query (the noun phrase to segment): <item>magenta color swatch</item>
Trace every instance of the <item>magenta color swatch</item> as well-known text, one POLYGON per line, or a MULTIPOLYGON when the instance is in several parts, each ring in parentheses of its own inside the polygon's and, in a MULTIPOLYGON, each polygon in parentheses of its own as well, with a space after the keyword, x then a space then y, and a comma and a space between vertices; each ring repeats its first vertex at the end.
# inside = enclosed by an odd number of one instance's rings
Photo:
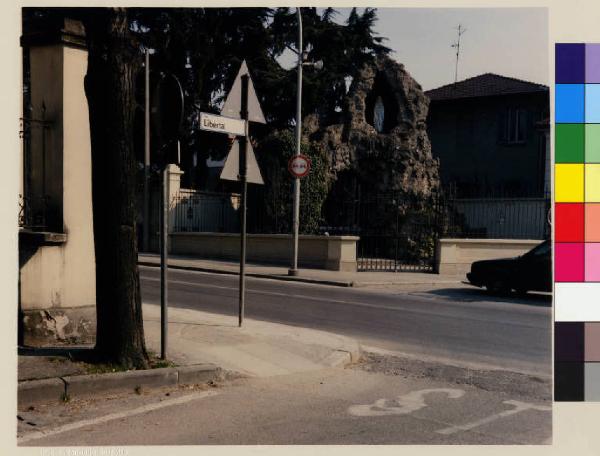
POLYGON ((600 282, 600 243, 585 243, 585 282, 600 282))
POLYGON ((585 280, 584 267, 584 243, 555 243, 555 282, 582 282, 585 280))
POLYGON ((585 83, 600 83, 600 44, 585 44, 585 83))

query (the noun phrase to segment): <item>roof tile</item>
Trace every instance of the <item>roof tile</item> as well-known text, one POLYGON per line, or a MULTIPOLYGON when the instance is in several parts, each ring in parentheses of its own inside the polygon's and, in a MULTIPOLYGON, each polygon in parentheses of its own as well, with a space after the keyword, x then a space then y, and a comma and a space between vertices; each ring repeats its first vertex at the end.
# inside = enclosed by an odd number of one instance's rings
POLYGON ((521 93, 544 92, 549 90, 547 86, 491 73, 485 73, 459 82, 446 85, 424 92, 432 101, 436 101, 465 98, 483 97, 521 93))

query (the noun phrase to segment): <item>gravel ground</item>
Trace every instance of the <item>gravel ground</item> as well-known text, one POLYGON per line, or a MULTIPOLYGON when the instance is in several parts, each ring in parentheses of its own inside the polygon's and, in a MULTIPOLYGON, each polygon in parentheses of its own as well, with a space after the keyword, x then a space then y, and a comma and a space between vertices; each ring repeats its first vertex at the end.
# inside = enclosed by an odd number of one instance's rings
POLYGON ((349 368, 393 376, 399 376, 405 378, 427 378, 433 380, 439 380, 460 385, 470 385, 485 391, 509 393, 509 394, 544 401, 552 401, 551 380, 535 376, 500 370, 477 370, 386 355, 387 356, 365 352, 360 362, 351 366, 349 368))

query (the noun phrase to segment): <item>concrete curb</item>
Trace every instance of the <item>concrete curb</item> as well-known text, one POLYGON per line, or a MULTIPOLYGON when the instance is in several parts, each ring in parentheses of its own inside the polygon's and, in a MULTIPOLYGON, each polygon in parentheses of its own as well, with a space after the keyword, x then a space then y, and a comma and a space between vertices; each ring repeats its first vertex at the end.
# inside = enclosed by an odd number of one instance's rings
POLYGON ((351 347, 344 347, 344 349, 336 349, 322 362, 329 367, 344 367, 351 364, 358 362, 360 360, 362 353, 362 348, 360 344, 352 339, 351 347))
POLYGON ((20 382, 18 385, 18 405, 21 406, 48 400, 61 400, 64 396, 66 388, 65 383, 61 378, 48 378, 50 379, 33 380, 20 382))
POLYGON ((140 388, 154 388, 187 384, 201 384, 216 381, 221 378, 222 369, 212 364, 199 364, 188 366, 99 374, 67 376, 47 379, 23 381, 18 384, 18 406, 22 407, 41 402, 59 401, 75 397, 88 397, 107 392, 133 392, 140 388))
MULTIPOLYGON (((429 286, 434 287, 442 285, 449 285, 458 284, 462 282, 458 280, 427 281, 402 282, 392 281, 366 282, 355 281, 352 286, 357 288, 361 287, 380 286, 429 286)), ((470 286, 472 284, 466 283, 470 286)))
MULTIPOLYGON (((343 287, 351 287, 355 286, 355 282, 342 280, 337 281, 322 279, 315 279, 296 276, 288 276, 268 274, 258 273, 250 273, 246 272, 246 276, 249 277, 298 282, 343 287)), ((238 272, 206 267, 190 266, 185 266, 169 264, 169 269, 175 269, 211 273, 229 275, 238 275, 238 272)), ((160 264, 148 261, 142 260, 138 261, 138 265, 150 267, 160 267, 160 264)))
MULTIPOLYGON (((450 279, 438 280, 426 280, 406 282, 392 281, 366 281, 344 280, 319 279, 296 276, 292 276, 262 273, 248 273, 247 271, 246 276, 249 277, 314 284, 343 287, 367 288, 373 286, 429 286, 434 287, 442 285, 454 285, 462 282, 460 277, 455 280, 450 279)), ((173 264, 169 264, 169 268, 172 269, 202 272, 227 275, 239 275, 237 271, 200 266, 186 266, 173 264)), ((160 267, 159 263, 146 260, 138 260, 138 265, 150 267, 160 267)))

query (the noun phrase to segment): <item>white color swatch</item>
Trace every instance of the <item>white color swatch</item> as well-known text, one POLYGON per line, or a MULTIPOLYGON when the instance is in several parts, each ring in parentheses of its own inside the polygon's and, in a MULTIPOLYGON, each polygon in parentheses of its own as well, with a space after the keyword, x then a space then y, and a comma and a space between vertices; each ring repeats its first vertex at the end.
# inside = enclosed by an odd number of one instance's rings
POLYGON ((555 321, 559 322, 564 321, 600 321, 600 283, 555 283, 554 303, 555 315, 555 321))

